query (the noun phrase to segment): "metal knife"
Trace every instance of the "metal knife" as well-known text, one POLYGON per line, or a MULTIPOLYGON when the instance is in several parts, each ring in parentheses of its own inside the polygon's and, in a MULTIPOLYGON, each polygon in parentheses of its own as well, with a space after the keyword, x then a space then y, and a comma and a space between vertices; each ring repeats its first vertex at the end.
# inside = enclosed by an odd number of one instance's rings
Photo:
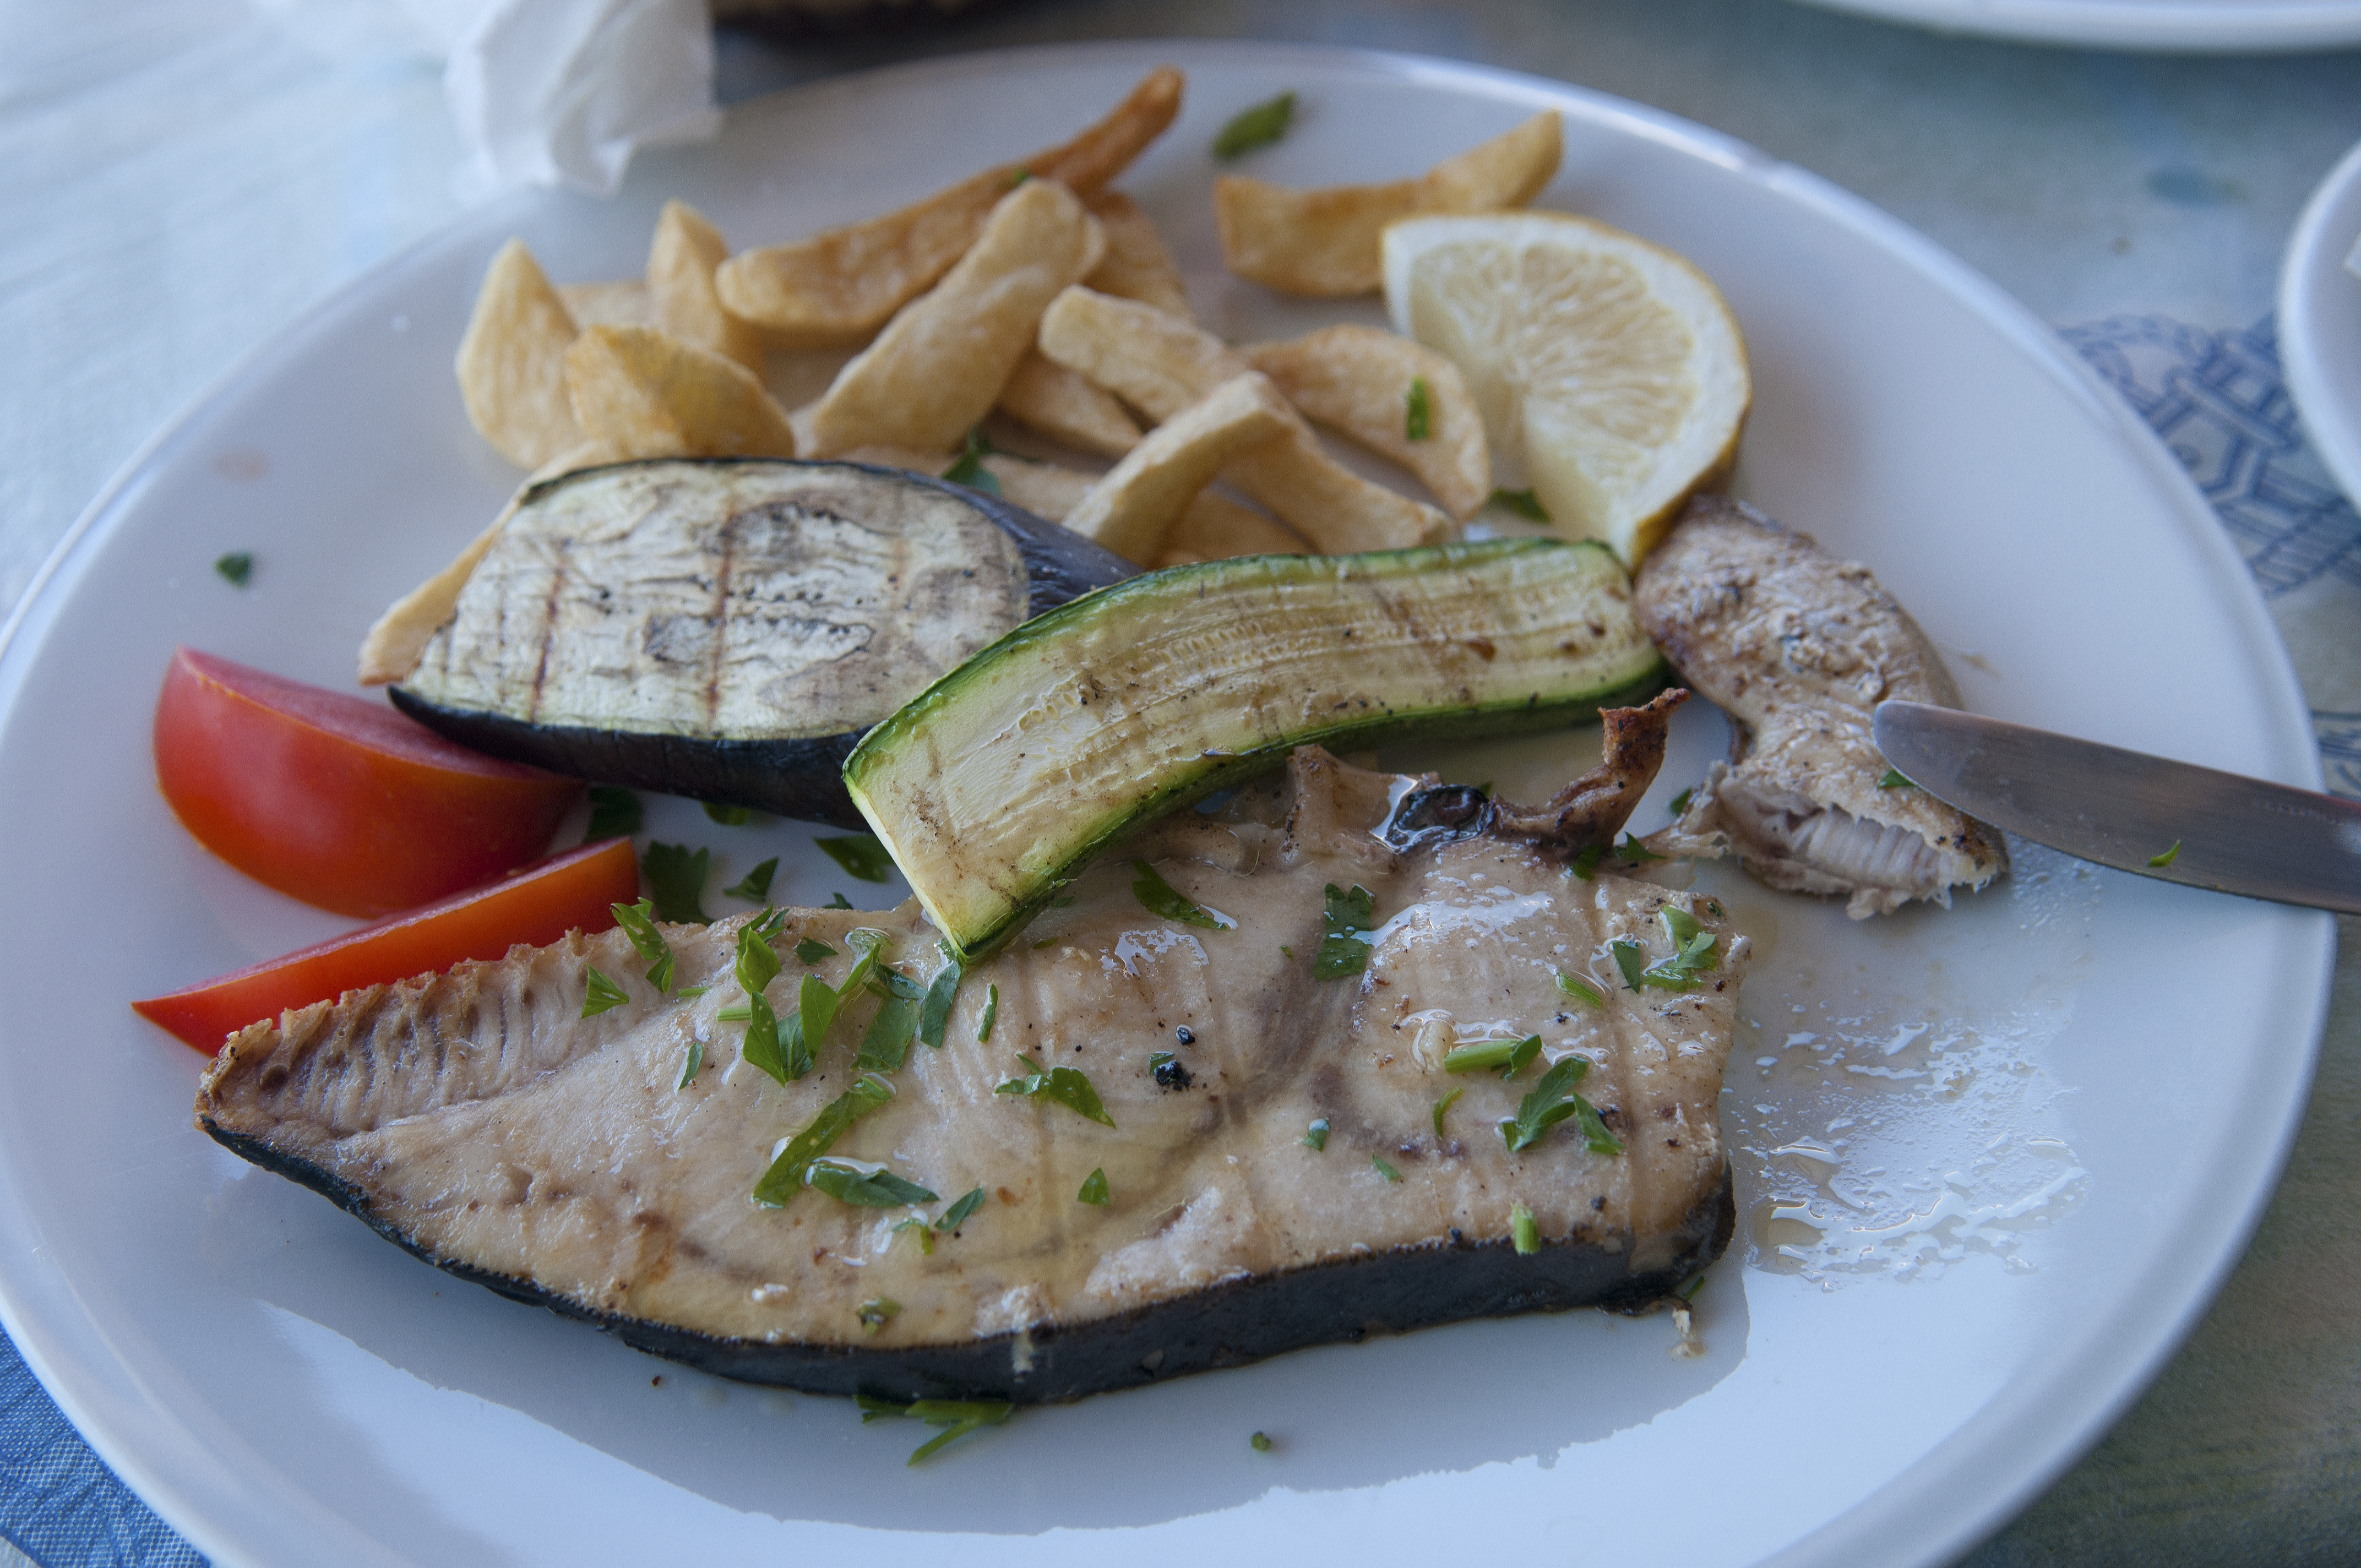
POLYGON ((1873 713, 1873 738, 1888 762, 1912 783, 1983 821, 2085 860, 2161 880, 2273 901, 2361 914, 2361 804, 1926 704, 1886 700, 1873 713))

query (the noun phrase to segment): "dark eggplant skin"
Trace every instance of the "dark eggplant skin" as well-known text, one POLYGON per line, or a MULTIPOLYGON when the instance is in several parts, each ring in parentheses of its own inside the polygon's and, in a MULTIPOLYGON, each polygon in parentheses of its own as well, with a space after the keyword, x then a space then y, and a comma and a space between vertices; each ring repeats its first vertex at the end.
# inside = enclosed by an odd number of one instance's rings
MULTIPOLYGON (((399 710, 447 738, 479 751, 587 780, 757 809, 780 816, 851 828, 866 828, 841 781, 842 763, 869 726, 818 737, 730 739, 538 723, 492 710, 445 706, 397 684, 387 695, 399 710)), ((658 461, 716 467, 747 466, 853 470, 941 492, 972 507, 1014 541, 1026 570, 1027 618, 1139 573, 1138 568, 1096 543, 990 494, 928 475, 863 464, 726 457, 658 461)), ((526 506, 554 487, 625 465, 610 465, 544 481, 520 499, 526 506)))
POLYGON ((1242 1365, 1286 1352, 1472 1320, 1593 1307, 1637 1314, 1657 1308, 1725 1252, 1735 1230, 1734 1190, 1729 1175, 1677 1227, 1678 1250, 1661 1268, 1634 1274, 1627 1253, 1570 1239, 1543 1238, 1538 1253, 1520 1255, 1506 1240, 1448 1239, 1219 1283, 1189 1295, 1079 1324, 994 1334, 960 1344, 880 1349, 714 1336, 584 1307, 525 1280, 440 1257, 374 1216, 365 1194, 329 1171, 209 1122, 203 1130, 237 1156, 320 1192, 400 1247, 432 1266, 516 1301, 598 1327, 641 1351, 725 1377, 821 1395, 907 1400, 922 1398, 1002 1399, 1019 1404, 1059 1404, 1194 1373, 1242 1365))

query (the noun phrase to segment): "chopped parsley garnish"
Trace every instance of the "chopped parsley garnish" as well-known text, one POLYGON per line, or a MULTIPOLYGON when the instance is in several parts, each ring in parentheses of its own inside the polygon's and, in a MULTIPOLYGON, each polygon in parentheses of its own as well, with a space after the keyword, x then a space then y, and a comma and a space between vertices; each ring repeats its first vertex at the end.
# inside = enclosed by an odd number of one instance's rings
POLYGON ((1621 843, 1616 846, 1614 851, 1618 858, 1629 864, 1638 864, 1650 861, 1662 861, 1668 858, 1652 850, 1635 836, 1627 831, 1621 843))
POLYGON ((850 1162, 821 1158, 811 1163, 806 1177, 807 1185, 855 1207, 895 1208, 936 1201, 938 1196, 930 1190, 883 1168, 871 1173, 850 1162))
POLYGON ((1140 905, 1160 917, 1216 931, 1223 928, 1219 920, 1175 889, 1144 860, 1134 860, 1132 865, 1138 877, 1131 883, 1131 890, 1140 905))
POLYGON ((1031 945, 1031 950, 1041 950, 1056 945, 1061 938, 1053 936, 1038 940, 1031 945))
POLYGON ((979 1043, 988 1043, 995 1024, 999 999, 996 982, 988 986, 987 1001, 979 1020, 976 1037, 979 1043))
POLYGON ((1010 189, 1013 190, 1035 177, 1028 169, 1019 168, 1011 179, 1010 189))
POLYGON ((900 1304, 889 1298, 879 1297, 863 1301, 856 1310, 856 1315, 865 1334, 873 1334, 901 1311, 900 1304))
POLYGON ((784 1206, 805 1188, 807 1172, 859 1119, 888 1103, 895 1094, 888 1081, 873 1074, 864 1074, 818 1113, 812 1123, 787 1141, 753 1190, 753 1202, 771 1209, 784 1206))
POLYGON ((1676 818, 1685 814, 1694 793, 1693 787, 1685 789, 1677 795, 1670 804, 1671 814, 1676 818))
POLYGON ((242 588, 248 585, 254 566, 254 557, 251 552, 236 551, 221 554, 213 565, 216 573, 231 585, 242 588))
POLYGON ((1529 521, 1545 523, 1551 521, 1548 513, 1532 489, 1513 490, 1496 488, 1488 499, 1488 504, 1499 506, 1529 521))
POLYGON ((1564 994, 1581 1001, 1591 1006, 1603 1006, 1605 999, 1598 990, 1582 980, 1561 971, 1553 971, 1556 988, 1564 994))
POLYGON ((757 903, 766 901, 778 863, 778 858, 774 857, 755 866, 738 883, 724 890, 724 895, 757 903))
POLYGON ((899 1222, 893 1226, 890 1234, 897 1234, 908 1231, 915 1234, 922 1255, 931 1255, 934 1250, 933 1232, 923 1216, 911 1216, 899 1222))
MULTIPOLYGON (((1660 918, 1675 949, 1672 956, 1642 970, 1636 982, 1672 991, 1694 990, 1699 982, 1698 976, 1718 967, 1717 937, 1704 930, 1691 914, 1674 905, 1660 910, 1660 918)), ((1616 959, 1629 979, 1630 970, 1619 950, 1616 959)))
POLYGON ((592 808, 584 841, 588 843, 612 838, 629 836, 639 830, 642 817, 642 804, 638 796, 629 790, 611 785, 593 784, 588 787, 588 795, 592 808))
POLYGON ((1423 377, 1414 377, 1405 396, 1405 439, 1409 442, 1421 442, 1430 439, 1431 400, 1428 384, 1423 377))
POLYGON ((783 1083, 802 1076, 810 1067, 808 1052, 803 1050, 799 1035, 792 1046, 783 1038, 777 1017, 763 992, 780 970, 780 960, 766 938, 767 920, 755 920, 739 929, 734 977, 746 993, 747 1031, 741 1045, 741 1058, 783 1083))
POLYGON ((1044 1098, 1063 1105, 1089 1120, 1112 1128, 1116 1126, 1087 1077, 1077 1069, 1060 1066, 1041 1072, 1035 1064, 1019 1055, 1019 1076, 998 1084, 994 1092, 1026 1098, 1044 1098))
POLYGON ((1107 1181, 1103 1168, 1094 1168, 1077 1192, 1077 1201, 1098 1206, 1111 1206, 1111 1197, 1107 1181))
POLYGON ((1521 1255, 1530 1255, 1539 1251, 1540 1241, 1538 1226, 1532 1210, 1525 1205, 1520 1204, 1513 1208, 1511 1215, 1511 1238, 1515 1252, 1521 1255))
POLYGON ((640 958, 650 961, 644 976, 661 995, 672 992, 675 975, 675 959, 664 938, 653 926, 652 902, 644 898, 633 904, 614 904, 609 906, 619 927, 622 929, 640 958))
POLYGON ((1371 1155, 1371 1163, 1377 1173, 1388 1183, 1399 1183, 1401 1179, 1400 1172, 1389 1162, 1379 1156, 1371 1155))
POLYGON ((1268 1453, 1272 1448, 1272 1441, 1264 1431, 1257 1431, 1250 1435, 1249 1443, 1253 1452, 1268 1453))
POLYGON ((2177 839, 2171 846, 2160 853, 2148 858, 2147 864, 2152 868, 2160 869, 2170 866, 2177 859, 2181 850, 2181 841, 2177 839))
POLYGON ((1366 934, 1376 926, 1373 894, 1357 883, 1347 893, 1326 883, 1323 918, 1325 933, 1315 954, 1312 975, 1316 981, 1340 979, 1365 971, 1370 949, 1366 934))
POLYGON ((935 1231, 946 1233, 953 1232, 983 1204, 985 1195, 983 1188, 977 1187, 955 1201, 933 1223, 935 1231))
POLYGON ((642 859, 642 871, 647 880, 656 917, 671 924, 710 924, 710 918, 701 908, 701 895, 709 868, 710 850, 701 848, 691 852, 686 846, 651 841, 642 859))
POLYGON ((1282 943, 1279 948, 1284 958, 1292 962, 1293 958, 1291 947, 1282 943))
POLYGON ((1330 1123, 1326 1117, 1316 1119, 1311 1123, 1301 1141, 1304 1146, 1317 1152, 1324 1151, 1330 1132, 1330 1123))
POLYGON ((840 891, 832 893, 830 902, 825 908, 851 910, 854 908, 840 891))
POLYGON ((1908 787, 1916 787, 1914 782, 1898 770, 1889 766, 1876 783, 1876 787, 1882 790, 1908 787))
POLYGON ((962 977, 962 969, 945 944, 941 949, 946 961, 943 969, 938 972, 925 992, 917 1024, 917 1037, 929 1047, 939 1049, 943 1046, 950 1017, 962 977))
POLYGON ((1465 1086, 1455 1086, 1436 1102, 1433 1108, 1432 1116, 1433 1129, 1438 1141, 1444 1135, 1444 1117, 1451 1107, 1465 1092, 1465 1086))
POLYGON ((814 843, 851 876, 858 880, 879 883, 886 882, 893 868, 892 857, 874 835, 859 834, 832 838, 815 838, 814 843))
POLYGON ((1610 952, 1628 989, 1635 992, 1640 989, 1646 967, 1646 952, 1637 944, 1622 938, 1610 942, 1610 952))
POLYGON ((748 1022, 752 1016, 751 1009, 742 1003, 721 1006, 717 1010, 716 1018, 718 1022, 748 1022))
POLYGON ((1622 1145, 1610 1135, 1594 1107, 1572 1089, 1587 1073, 1591 1063, 1580 1056, 1566 1056, 1550 1068, 1531 1092, 1522 1098, 1515 1115, 1498 1124, 1510 1153, 1519 1153, 1541 1141, 1550 1127, 1570 1117, 1577 1117, 1588 1148, 1595 1154, 1611 1155, 1622 1153, 1622 1145))
POLYGON ((587 992, 580 1016, 587 1019, 629 1003, 628 995, 618 983, 595 967, 588 967, 587 992))
POLYGON ((1585 881, 1593 880, 1598 864, 1608 851, 1608 846, 1594 844, 1585 848, 1574 857, 1571 865, 1574 874, 1585 881))
POLYGON ((963 453, 940 477, 948 481, 997 496, 1003 493, 998 478, 984 466, 983 458, 995 454, 997 450, 977 429, 972 428, 967 434, 963 453))
POLYGON ((706 802, 703 806, 703 810, 709 819, 719 825, 728 826, 745 826, 752 820, 753 814, 751 808, 741 806, 706 802))
POLYGON ((1684 1302, 1693 1302, 1705 1286, 1707 1277, 1705 1273, 1701 1272, 1676 1292, 1684 1302))
POLYGON ((907 1417, 945 1430, 912 1453, 906 1464, 914 1466, 958 1439, 985 1427, 1005 1424, 1014 1412, 1014 1405, 1005 1400, 965 1401, 943 1399, 923 1399, 903 1404, 856 1395, 863 1424, 888 1418, 907 1417))
POLYGON ((855 1060, 856 1069, 891 1072, 899 1069, 905 1062, 911 1042, 919 1030, 919 1006, 915 1001, 890 994, 880 1004, 860 1043, 855 1060))
POLYGON ((1291 90, 1238 113, 1224 125, 1212 145, 1214 158, 1226 161, 1280 140, 1291 127, 1297 95, 1291 90))
POLYGON ((815 938, 807 937, 799 940, 794 949, 796 957, 807 967, 815 965, 826 959, 836 955, 837 949, 815 938))
POLYGON ((1503 1079, 1512 1079, 1541 1052, 1541 1036, 1534 1035, 1513 1040, 1490 1040, 1458 1047, 1446 1053, 1444 1063, 1446 1072, 1463 1073, 1499 1069, 1503 1079))

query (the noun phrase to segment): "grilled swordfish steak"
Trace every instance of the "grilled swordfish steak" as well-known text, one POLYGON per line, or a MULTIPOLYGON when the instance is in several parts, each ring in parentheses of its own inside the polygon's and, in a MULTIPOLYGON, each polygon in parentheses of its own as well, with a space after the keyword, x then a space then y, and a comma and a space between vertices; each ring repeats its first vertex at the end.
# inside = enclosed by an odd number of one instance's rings
MULTIPOLYGON (((1610 834, 1644 783, 1598 776, 1538 812, 1492 806, 1471 789, 1358 771, 1312 748, 1213 817, 1184 813, 1086 872, 1013 948, 964 972, 939 1048, 873 1022, 884 1003, 858 994, 818 1040, 809 1075, 781 1083, 741 1058, 732 952, 751 917, 663 930, 688 995, 657 995, 624 932, 583 936, 291 1013, 235 1036, 202 1084, 198 1124, 238 1154, 317 1189, 428 1262, 716 1374, 825 1393, 1060 1401, 1310 1345, 1477 1316, 1656 1302, 1727 1245, 1733 1205, 1715 1106, 1749 946, 1706 901, 1610 872, 1570 873, 1563 846, 1610 834), (1535 1036, 1540 1052, 1515 1075, 1445 1071, 1450 1048, 1535 1036), (1635 943, 1672 984, 1621 990, 1613 941, 1635 943), (1575 1055, 1591 1065, 1548 1101, 1574 1112, 1552 1124, 1525 1101, 1575 1055), (832 1163, 756 1202, 756 1184, 818 1147, 832 1163), (609 1012, 581 1017, 593 966, 630 993, 609 1012), (1056 1069, 1088 1081, 1109 1125, 1058 1098, 1056 1069), (1359 938, 1323 923, 1332 884, 1345 905, 1367 894, 1359 938), (1513 1154, 1498 1124, 1522 1111, 1540 1135, 1513 1154), (861 1072, 854 1046, 884 1033, 902 1040, 861 1072), (862 1207, 841 1195, 862 1180, 906 1188, 862 1207), (1160 880, 1208 922, 1174 918, 1160 880), (1685 931, 1690 967, 1678 972, 1670 927, 1685 931)), ((787 1012, 806 974, 841 986, 869 936, 916 993, 946 962, 915 901, 887 915, 793 909, 772 939, 785 970, 767 990, 787 1012)))
POLYGON ((1713 495, 1694 500, 1676 527, 1644 562, 1633 586, 1638 620, 1691 688, 1723 708, 1734 724, 1730 762, 1715 764, 1676 824, 1649 841, 1662 852, 1711 858, 1733 850, 1748 872, 1779 890, 1847 895, 1851 918, 1892 913, 1909 900, 1931 900, 1948 907, 1954 885, 1980 890, 2008 869, 2004 844, 1998 831, 1916 787, 1880 787, 1889 770, 1871 734, 1875 707, 1888 698, 1960 707, 1957 687, 1924 632, 1864 565, 1841 561, 1746 504, 1713 495))

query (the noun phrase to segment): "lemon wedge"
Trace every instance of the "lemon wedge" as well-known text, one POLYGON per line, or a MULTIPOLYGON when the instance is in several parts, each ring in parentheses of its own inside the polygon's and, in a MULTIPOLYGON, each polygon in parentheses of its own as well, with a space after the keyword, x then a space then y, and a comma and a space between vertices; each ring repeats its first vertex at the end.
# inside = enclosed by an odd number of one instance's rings
POLYGON ((1447 355, 1467 377, 1495 455, 1521 469, 1558 532, 1602 540, 1634 568, 1695 491, 1727 481, 1752 396, 1743 340, 1725 301, 1708 278, 1681 256, 1605 225, 1568 214, 1523 211, 1404 218, 1383 230, 1382 266, 1385 300, 1396 330, 1447 355))

